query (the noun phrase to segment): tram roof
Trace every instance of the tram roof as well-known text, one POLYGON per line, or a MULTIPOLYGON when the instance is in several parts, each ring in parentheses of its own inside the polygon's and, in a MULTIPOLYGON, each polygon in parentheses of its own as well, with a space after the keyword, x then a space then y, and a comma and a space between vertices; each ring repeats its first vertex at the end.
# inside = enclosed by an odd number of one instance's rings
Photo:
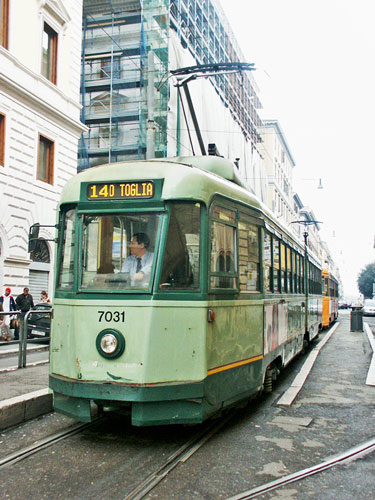
MULTIPOLYGON (((242 182, 238 176, 234 165, 229 161, 219 157, 211 156, 199 157, 181 157, 145 160, 137 160, 107 164, 90 168, 71 178, 64 187, 59 204, 72 203, 79 203, 81 191, 81 183, 138 181, 147 180, 164 179, 161 199, 166 200, 184 199, 189 200, 197 200, 208 204, 214 195, 218 194, 247 204, 259 210, 283 232, 288 235, 291 241, 295 240, 295 236, 291 235, 289 230, 275 220, 271 212, 242 182)), ((308 250, 310 257, 320 261, 308 250)), ((299 247, 303 249, 303 244, 299 241, 299 247)))
POLYGON ((205 157, 167 158, 163 159, 120 162, 92 167, 71 178, 65 186, 62 192, 60 203, 71 203, 78 202, 80 198, 80 185, 84 182, 111 182, 134 181, 158 179, 164 179, 162 194, 162 199, 193 199, 208 203, 213 195, 217 193, 246 203, 267 213, 268 209, 260 202, 252 192, 247 189, 236 174, 234 164, 220 157, 207 156, 205 157))

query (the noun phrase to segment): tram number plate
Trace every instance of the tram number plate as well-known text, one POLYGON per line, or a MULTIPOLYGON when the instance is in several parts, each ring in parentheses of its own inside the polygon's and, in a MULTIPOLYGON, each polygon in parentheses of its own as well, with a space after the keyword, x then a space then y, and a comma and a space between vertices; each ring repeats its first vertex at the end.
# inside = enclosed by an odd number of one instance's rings
POLYGON ((153 182, 149 181, 144 181, 142 182, 132 182, 110 183, 105 183, 89 184, 87 187, 87 199, 90 200, 112 200, 110 199, 119 200, 128 199, 153 198, 155 193, 155 187, 153 182))
POLYGON ((118 311, 112 311, 114 312, 108 311, 98 311, 99 317, 99 322, 117 322, 115 323, 121 322, 125 322, 125 311, 120 312, 118 311))

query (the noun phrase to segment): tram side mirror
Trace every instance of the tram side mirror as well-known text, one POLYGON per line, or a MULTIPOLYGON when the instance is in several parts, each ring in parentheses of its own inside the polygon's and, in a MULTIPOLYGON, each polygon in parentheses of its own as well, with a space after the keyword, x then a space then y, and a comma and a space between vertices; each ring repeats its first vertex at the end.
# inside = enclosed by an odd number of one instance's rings
POLYGON ((28 243, 28 252, 31 253, 35 251, 37 247, 39 238, 39 233, 40 225, 41 224, 37 223, 33 225, 32 225, 29 230, 28 243))

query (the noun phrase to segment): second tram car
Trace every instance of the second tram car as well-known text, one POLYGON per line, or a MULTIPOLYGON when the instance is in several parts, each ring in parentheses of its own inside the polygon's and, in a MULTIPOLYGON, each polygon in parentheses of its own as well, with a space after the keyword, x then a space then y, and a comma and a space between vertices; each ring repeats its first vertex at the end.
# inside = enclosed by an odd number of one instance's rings
POLYGON ((338 283, 336 279, 327 269, 322 269, 322 283, 323 305, 322 323, 323 329, 333 323, 337 319, 338 315, 338 304, 339 288, 338 283))
POLYGON ((50 387, 54 390, 54 409, 82 421, 91 421, 93 406, 130 410, 132 423, 138 426, 181 423, 198 423, 238 401, 248 398, 263 388, 270 390, 279 370, 303 349, 303 345, 318 335, 322 322, 321 270, 318 260, 281 225, 257 199, 237 181, 233 164, 221 158, 209 156, 118 163, 88 169, 70 180, 63 191, 59 208, 59 237, 50 358, 50 387))

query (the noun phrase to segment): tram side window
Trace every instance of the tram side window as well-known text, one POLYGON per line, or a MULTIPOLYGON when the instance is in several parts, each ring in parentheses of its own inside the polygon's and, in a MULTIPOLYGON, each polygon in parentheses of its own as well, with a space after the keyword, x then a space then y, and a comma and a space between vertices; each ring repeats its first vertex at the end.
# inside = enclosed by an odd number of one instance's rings
POLYGON ((181 289, 194 289, 199 288, 200 280, 200 203, 177 203, 172 206, 167 239, 164 254, 160 285, 160 289, 164 290, 181 289))
POLYGON ((293 291, 292 271, 292 255, 290 247, 287 247, 286 249, 287 271, 287 287, 289 292, 292 293, 293 291))
POLYGON ((334 289, 334 284, 333 280, 330 279, 329 282, 330 280, 330 297, 334 297, 335 296, 334 289))
POLYGON ((322 283, 323 287, 322 293, 324 297, 329 295, 328 282, 328 277, 323 277, 322 283))
POLYGON ((74 274, 74 252, 75 230, 75 217, 76 211, 73 208, 65 213, 63 225, 63 239, 62 258, 59 271, 58 282, 58 288, 71 290, 73 288, 74 274))
POLYGON ((296 291, 297 293, 301 293, 301 273, 300 264, 301 266, 300 256, 297 252, 296 254, 296 272, 295 270, 296 276, 296 291))
POLYGON ((315 293, 318 294, 322 294, 322 289, 321 272, 318 268, 315 268, 315 293))
POLYGON ((269 233, 265 231, 264 234, 263 262, 264 266, 264 287, 266 291, 271 292, 272 290, 272 271, 273 273, 272 266, 272 237, 269 233))
POLYGON ((281 291, 283 292, 287 291, 287 283, 286 262, 286 249, 284 244, 280 242, 280 257, 281 277, 281 291))
POLYGON ((211 288, 236 288, 236 272, 237 268, 235 240, 235 227, 216 221, 211 221, 211 288))
POLYGON ((273 291, 275 292, 280 291, 280 281, 279 277, 280 273, 280 243, 278 239, 277 238, 273 238, 273 291))
POLYGON ((298 293, 297 278, 297 255, 295 251, 292 251, 292 257, 293 275, 293 289, 294 293, 298 293))
POLYGON ((246 221, 242 221, 240 220, 238 224, 239 256, 239 267, 240 289, 243 292, 256 291, 260 291, 259 272, 259 268, 260 264, 259 259, 259 230, 257 226, 246 221))
POLYGON ((321 294, 322 292, 322 287, 321 274, 319 270, 314 264, 310 263, 309 264, 309 276, 308 274, 309 282, 309 287, 308 289, 310 294, 321 294))

